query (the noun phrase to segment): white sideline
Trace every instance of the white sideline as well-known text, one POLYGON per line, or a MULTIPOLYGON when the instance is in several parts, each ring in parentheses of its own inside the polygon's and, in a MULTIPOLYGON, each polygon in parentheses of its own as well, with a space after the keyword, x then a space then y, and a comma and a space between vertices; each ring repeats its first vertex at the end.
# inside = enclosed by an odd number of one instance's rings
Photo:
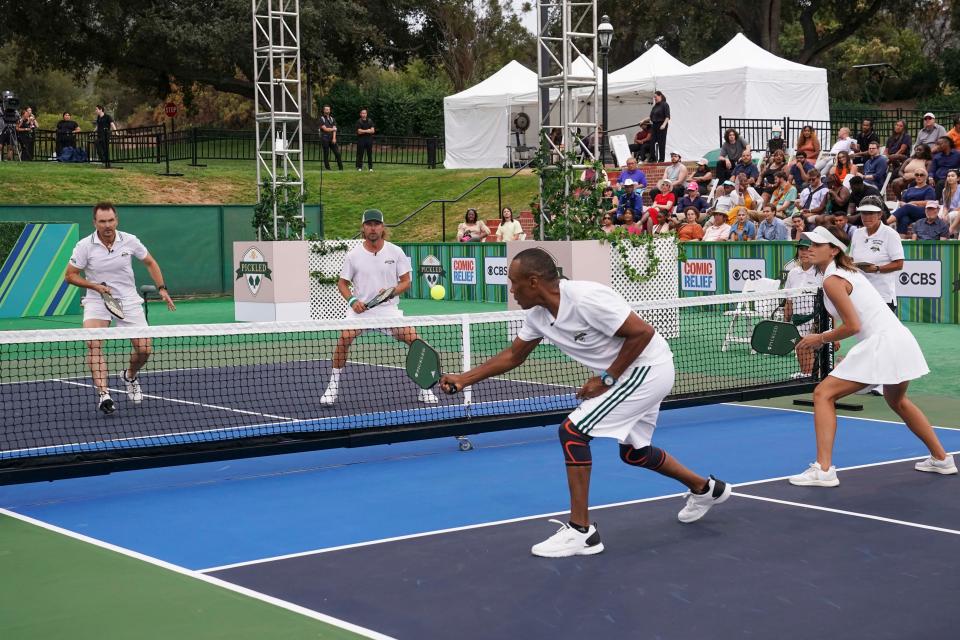
POLYGON ((249 597, 366 637, 375 640, 395 640, 391 637, 380 633, 312 610, 202 573, 184 568, 150 556, 65 529, 0 507, 0 515, 4 515, 67 537, 99 547, 158 567, 185 576, 249 597))

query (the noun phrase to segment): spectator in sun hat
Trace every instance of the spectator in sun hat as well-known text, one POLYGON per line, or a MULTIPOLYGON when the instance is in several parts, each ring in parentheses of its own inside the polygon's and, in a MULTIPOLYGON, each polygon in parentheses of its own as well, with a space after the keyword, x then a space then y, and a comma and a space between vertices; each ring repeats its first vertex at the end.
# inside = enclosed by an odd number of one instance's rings
POLYGON ((681 156, 679 152, 674 151, 670 153, 671 163, 664 171, 664 179, 669 180, 671 189, 676 199, 682 197, 688 173, 688 168, 681 162, 681 156))
POLYGON ((705 196, 709 194, 714 175, 710 167, 706 158, 701 158, 697 161, 697 165, 692 176, 690 178, 691 181, 697 184, 700 195, 705 196))
POLYGON ((930 112, 926 112, 923 117, 923 124, 916 136, 916 144, 924 144, 928 146, 932 152, 936 152, 937 142, 940 138, 947 135, 947 133, 943 126, 937 123, 935 115, 930 112))
POLYGON ((619 196, 619 200, 616 215, 616 224, 623 224, 622 218, 625 208, 635 212, 643 212, 643 199, 640 191, 636 190, 636 183, 630 177, 622 181, 624 189, 623 193, 619 196))
POLYGON ((925 207, 925 216, 922 220, 916 221, 913 225, 913 229, 912 240, 944 240, 949 238, 950 233, 948 224, 943 219, 939 217, 940 206, 938 202, 934 201, 928 201, 925 207))
POLYGON ((727 213, 724 211, 714 210, 712 213, 712 221, 705 226, 704 232, 703 241, 724 241, 729 240, 731 230, 731 226, 727 222, 727 213))

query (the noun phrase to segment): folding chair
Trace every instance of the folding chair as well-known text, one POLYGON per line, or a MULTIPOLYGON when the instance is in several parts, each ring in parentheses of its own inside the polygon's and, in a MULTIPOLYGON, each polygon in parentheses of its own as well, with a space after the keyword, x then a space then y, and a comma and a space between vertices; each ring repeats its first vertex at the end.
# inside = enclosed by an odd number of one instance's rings
MULTIPOLYGON (((738 302, 734 310, 723 312, 731 319, 722 344, 721 351, 726 352, 731 344, 742 343, 749 344, 754 325, 753 320, 769 319, 775 314, 779 307, 778 301, 772 300, 768 301, 756 301, 738 302), (739 327, 741 319, 745 320, 741 330, 739 327), (744 330, 746 335, 742 335, 744 330)), ((780 289, 780 283, 777 279, 763 278, 758 280, 746 282, 742 292, 771 292, 780 289)), ((751 354, 756 353, 751 347, 751 354)))

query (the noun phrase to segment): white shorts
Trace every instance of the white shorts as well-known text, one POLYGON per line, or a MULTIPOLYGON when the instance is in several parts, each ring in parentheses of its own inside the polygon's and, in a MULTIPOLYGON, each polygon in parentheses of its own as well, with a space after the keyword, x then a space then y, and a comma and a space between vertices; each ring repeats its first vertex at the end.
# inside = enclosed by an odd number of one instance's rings
MULTIPOLYGON (((352 319, 376 320, 381 319, 391 319, 403 317, 403 311, 396 305, 381 305, 365 311, 363 313, 357 314, 352 308, 348 307, 346 311, 346 319, 352 319)), ((385 328, 376 330, 388 336, 393 337, 397 328, 385 328)), ((363 333, 373 329, 366 329, 361 331, 363 333)))
POLYGON ((613 387, 600 396, 586 400, 570 414, 570 420, 580 432, 591 437, 602 437, 613 438, 623 444, 628 444, 636 448, 648 446, 651 442, 662 401, 672 389, 675 376, 674 364, 672 360, 650 366, 638 366, 625 372, 613 387))
POLYGON ((81 302, 83 309, 83 320, 85 321, 94 319, 112 321, 116 326, 121 327, 148 326, 142 304, 131 301, 122 301, 124 316, 122 320, 115 317, 107 310, 101 299, 97 298, 93 299, 87 298, 83 298, 81 302))

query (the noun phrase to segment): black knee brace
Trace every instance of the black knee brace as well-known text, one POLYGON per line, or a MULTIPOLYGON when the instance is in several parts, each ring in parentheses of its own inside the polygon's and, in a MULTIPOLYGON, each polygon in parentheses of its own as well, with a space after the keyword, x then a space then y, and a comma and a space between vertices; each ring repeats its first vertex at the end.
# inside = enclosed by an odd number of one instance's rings
POLYGON ((567 419, 559 426, 559 437, 563 449, 566 466, 586 466, 592 464, 592 457, 589 443, 592 438, 579 432, 571 421, 567 419))
POLYGON ((630 445, 620 444, 620 458, 626 463, 631 465, 650 469, 656 471, 662 466, 666 459, 666 453, 661 449, 650 445, 637 449, 630 445))

